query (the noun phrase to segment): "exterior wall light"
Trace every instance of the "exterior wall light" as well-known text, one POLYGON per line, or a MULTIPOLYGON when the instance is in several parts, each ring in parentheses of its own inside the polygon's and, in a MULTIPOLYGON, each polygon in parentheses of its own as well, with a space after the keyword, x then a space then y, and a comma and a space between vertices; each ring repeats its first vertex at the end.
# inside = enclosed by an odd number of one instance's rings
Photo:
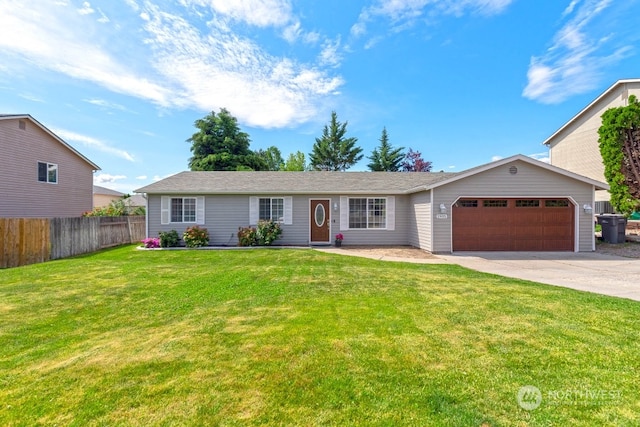
POLYGON ((445 214, 447 213, 447 208, 444 203, 441 203, 439 207, 440 213, 445 214))
POLYGON ((333 206, 333 210, 336 211, 338 210, 338 203, 336 202, 334 202, 333 206))
POLYGON ((589 204, 584 204, 583 207, 584 212, 587 214, 591 214, 593 211, 592 206, 589 204))

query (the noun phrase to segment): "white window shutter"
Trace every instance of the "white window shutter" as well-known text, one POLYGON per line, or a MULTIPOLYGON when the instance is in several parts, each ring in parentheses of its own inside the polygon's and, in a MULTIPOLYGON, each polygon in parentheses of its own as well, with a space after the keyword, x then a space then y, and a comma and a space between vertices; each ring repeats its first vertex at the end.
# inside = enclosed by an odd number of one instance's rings
POLYGON ((161 224, 169 224, 170 222, 170 197, 168 196, 162 196, 161 199, 161 224))
POLYGON ((395 196, 388 196, 386 203, 386 228, 391 231, 395 230, 395 196))
POLYGON ((205 197, 203 196, 200 196, 196 197, 196 223, 200 225, 206 224, 205 223, 205 197))
POLYGON ((340 230, 349 230, 349 198, 346 196, 340 196, 340 230))
POLYGON ((290 197, 285 197, 283 198, 284 210, 284 224, 286 225, 290 225, 293 223, 292 218, 293 214, 292 203, 292 197, 288 196, 290 197))
POLYGON ((250 208, 249 217, 249 225, 257 225, 259 220, 259 198, 257 197, 249 197, 249 210, 250 208))

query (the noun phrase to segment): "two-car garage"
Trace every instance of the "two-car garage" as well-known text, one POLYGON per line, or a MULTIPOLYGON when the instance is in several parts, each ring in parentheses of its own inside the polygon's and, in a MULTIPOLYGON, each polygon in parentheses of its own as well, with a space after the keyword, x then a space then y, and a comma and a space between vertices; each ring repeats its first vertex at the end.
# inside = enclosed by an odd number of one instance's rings
POLYGON ((608 189, 606 184, 521 155, 516 155, 449 176, 428 186, 430 191, 431 237, 422 247, 435 253, 446 253, 468 251, 502 251, 506 252, 553 251, 565 251, 578 252, 595 250, 594 215, 593 209, 595 190, 608 189))
POLYGON ((575 206, 568 198, 467 198, 458 199, 452 206, 452 239, 453 251, 573 251, 575 246, 575 222, 574 218, 575 206))

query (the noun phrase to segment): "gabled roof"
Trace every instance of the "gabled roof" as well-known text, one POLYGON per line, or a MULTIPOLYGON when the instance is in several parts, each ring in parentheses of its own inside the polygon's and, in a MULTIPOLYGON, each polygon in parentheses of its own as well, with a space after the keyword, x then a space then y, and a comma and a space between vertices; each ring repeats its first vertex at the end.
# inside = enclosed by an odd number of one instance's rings
POLYGON ((93 188, 93 194, 105 195, 112 196, 121 197, 125 194, 105 187, 94 185, 93 188))
POLYGON ((549 145, 552 140, 566 128, 576 121, 590 110, 594 105, 598 104, 601 100, 625 85, 629 83, 640 83, 639 77, 634 79, 622 79, 617 81, 594 100, 579 112, 555 132, 544 141, 543 140, 543 145, 549 145))
POLYGON ((407 194, 411 188, 427 186, 457 174, 444 172, 432 173, 385 172, 336 172, 316 171, 294 172, 277 172, 214 171, 210 172, 182 172, 136 190, 135 193, 170 194, 284 194, 407 194))
POLYGON ((468 169, 449 178, 426 186, 424 189, 430 189, 440 187, 462 179, 468 178, 479 173, 503 166, 516 161, 521 161, 546 170, 586 183, 594 186, 596 190, 608 190, 609 186, 605 183, 589 178, 529 157, 521 154, 518 154, 513 156, 489 163, 468 169))
POLYGON ((71 151, 91 166, 94 171, 101 170, 101 168, 91 161, 62 139, 46 127, 39 122, 29 114, 0 114, 0 120, 21 119, 25 119, 30 121, 39 127, 57 141, 65 147, 71 151))
POLYGON ((476 167, 457 173, 438 172, 433 173, 381 172, 322 172, 318 171, 292 172, 182 172, 136 190, 135 193, 166 194, 389 194, 409 194, 436 188, 517 161, 521 161, 541 168, 594 186, 596 190, 608 190, 608 185, 592 179, 540 161, 520 154, 476 167))

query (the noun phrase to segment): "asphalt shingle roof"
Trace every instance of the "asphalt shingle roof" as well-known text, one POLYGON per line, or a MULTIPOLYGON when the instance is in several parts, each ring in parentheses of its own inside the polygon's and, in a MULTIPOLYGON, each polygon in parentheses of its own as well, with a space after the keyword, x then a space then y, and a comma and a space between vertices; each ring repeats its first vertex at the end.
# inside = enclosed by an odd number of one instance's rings
POLYGON ((317 171, 295 172, 246 172, 242 171, 224 172, 220 171, 210 172, 188 172, 182 172, 136 190, 137 193, 164 194, 180 194, 184 193, 201 194, 266 194, 270 193, 289 194, 330 194, 361 193, 400 194, 409 193, 452 177, 457 174, 444 172, 430 173, 383 172, 331 172, 317 171))

